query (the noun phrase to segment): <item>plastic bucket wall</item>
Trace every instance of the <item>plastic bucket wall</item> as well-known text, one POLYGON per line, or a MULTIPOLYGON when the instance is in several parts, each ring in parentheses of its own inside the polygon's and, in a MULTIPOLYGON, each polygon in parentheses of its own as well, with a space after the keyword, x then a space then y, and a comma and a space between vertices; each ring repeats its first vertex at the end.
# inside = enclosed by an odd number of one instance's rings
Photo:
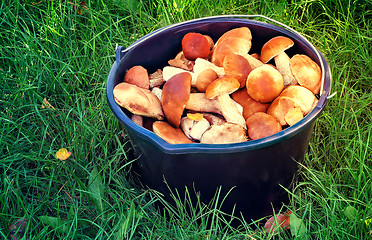
POLYGON ((301 162, 305 156, 315 121, 325 106, 331 87, 331 75, 329 67, 323 55, 298 33, 272 24, 247 19, 220 17, 213 17, 194 20, 168 26, 151 33, 138 40, 126 49, 119 47, 117 51, 117 57, 108 76, 107 87, 107 94, 108 102, 113 112, 125 128, 139 157, 137 161, 142 180, 144 184, 164 194, 166 199, 170 201, 168 188, 177 189, 181 194, 187 188, 191 191, 199 192, 202 200, 207 203, 213 198, 217 189, 221 186, 221 197, 231 190, 225 201, 222 209, 230 213, 234 205, 237 213, 242 213, 245 218, 255 219, 272 214, 272 207, 280 207, 282 202, 287 202, 287 193, 280 185, 286 188, 290 188, 298 168, 297 162, 301 162), (113 87, 123 80, 126 70, 135 65, 142 65, 151 73, 167 65, 167 61, 173 58, 181 49, 181 39, 187 32, 197 32, 211 36, 215 42, 227 30, 243 26, 249 27, 253 36, 251 53, 255 52, 259 53, 263 44, 274 36, 282 35, 290 37, 296 44, 286 52, 291 56, 298 53, 306 54, 322 67, 323 75, 323 88, 317 106, 303 119, 295 125, 269 137, 242 143, 228 144, 181 144, 173 145, 167 143, 152 132, 139 126, 130 120, 130 114, 115 103, 113 96, 113 87))

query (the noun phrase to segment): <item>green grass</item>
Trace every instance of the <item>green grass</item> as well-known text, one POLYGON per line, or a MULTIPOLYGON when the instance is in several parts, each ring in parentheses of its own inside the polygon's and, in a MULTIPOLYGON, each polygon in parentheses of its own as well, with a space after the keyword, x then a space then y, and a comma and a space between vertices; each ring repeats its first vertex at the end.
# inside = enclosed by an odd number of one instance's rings
POLYGON ((105 83, 115 56, 115 45, 128 46, 140 37, 163 26, 195 18, 225 14, 262 14, 289 25, 308 38, 325 56, 331 68, 333 80, 332 93, 337 91, 316 123, 312 139, 300 172, 298 184, 289 192, 291 200, 289 207, 305 225, 308 239, 371 239, 372 224, 368 227, 363 220, 372 219, 372 95, 371 91, 372 81, 372 4, 371 0, 364 1, 318 0, 285 1, 173 0, 137 1, 133 0, 87 1, 87 10, 81 16, 73 5, 79 1, 7 1, 0 2, 0 180, 0 238, 11 238, 10 225, 19 219, 26 219, 24 231, 29 239, 277 239, 294 239, 288 231, 275 236, 267 234, 253 222, 243 222, 239 227, 231 226, 230 217, 220 212, 214 204, 192 206, 192 215, 185 212, 189 204, 188 200, 178 199, 177 207, 156 208, 162 199, 157 192, 143 188, 131 171, 134 158, 129 140, 106 102, 105 83), (53 156, 59 148, 66 148, 73 153, 64 163, 53 156), (45 97, 54 108, 41 108, 45 97))

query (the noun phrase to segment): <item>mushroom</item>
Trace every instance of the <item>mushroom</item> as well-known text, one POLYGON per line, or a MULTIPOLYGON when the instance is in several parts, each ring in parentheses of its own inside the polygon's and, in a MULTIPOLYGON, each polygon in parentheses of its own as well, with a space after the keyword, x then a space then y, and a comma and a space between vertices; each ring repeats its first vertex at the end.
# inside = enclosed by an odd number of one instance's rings
POLYGON ((163 78, 165 82, 167 81, 174 76, 180 73, 188 73, 192 76, 191 83, 193 86, 196 84, 197 75, 193 73, 195 72, 188 71, 184 69, 176 67, 170 66, 165 66, 163 69, 163 78))
POLYGON ((143 126, 143 117, 139 115, 135 114, 134 113, 131 117, 131 120, 140 126, 143 126))
POLYGON ((185 109, 186 109, 198 112, 210 112, 220 114, 222 114, 219 104, 217 99, 208 99, 205 94, 206 93, 191 93, 188 101, 186 104, 185 109))
POLYGON ((153 94, 150 90, 138 87, 135 85, 123 82, 114 87, 113 93, 116 103, 130 111, 131 113, 154 118, 159 120, 163 120, 164 116, 160 100, 153 94))
POLYGON ((247 141, 247 138, 246 131, 242 126, 232 123, 227 122, 220 125, 213 125, 206 131, 204 133, 201 138, 200 143, 213 144, 223 144, 236 143, 243 142, 247 141))
POLYGON ((311 91, 304 87, 298 85, 294 85, 286 88, 280 95, 280 97, 286 97, 294 99, 297 102, 301 109, 304 115, 308 114, 316 105, 318 102, 317 98, 315 96, 311 91))
POLYGON ((139 65, 138 65, 131 67, 126 73, 124 77, 124 82, 130 83, 142 88, 149 89, 150 82, 149 81, 149 76, 147 70, 143 67, 139 65))
POLYGON ((168 64, 172 66, 184 69, 190 71, 192 71, 194 66, 195 62, 190 60, 186 58, 183 52, 184 51, 180 51, 176 56, 175 58, 168 61, 168 64))
POLYGON ((293 126, 296 123, 303 119, 303 117, 304 117, 302 113, 301 108, 297 107, 289 109, 287 113, 285 114, 284 118, 286 122, 287 122, 289 126, 293 126))
POLYGON ((204 118, 203 118, 200 120, 199 121, 191 119, 188 117, 183 117, 181 120, 181 128, 187 137, 191 139, 192 140, 196 140, 200 141, 201 138, 204 133, 210 126, 210 125, 209 121, 204 118))
MULTIPOLYGON (((220 115, 222 115, 220 105, 217 99, 208 99, 205 94, 206 93, 191 93, 189 99, 189 100, 186 104, 185 109, 186 109, 197 112, 216 113, 220 115)), ((232 101, 240 113, 243 114, 243 108, 240 104, 233 100, 232 101)))
POLYGON ((252 69, 252 70, 264 64, 260 59, 258 59, 253 55, 251 55, 247 53, 246 53, 239 54, 242 56, 247 60, 252 69))
POLYGON ((162 91, 163 90, 158 87, 153 87, 155 88, 152 88, 151 92, 159 98, 160 101, 161 99, 162 91))
POLYGON ((223 61, 223 66, 225 73, 226 76, 230 76, 236 78, 240 83, 240 88, 244 87, 246 85, 246 81, 249 74, 252 70, 252 69, 248 62, 243 56, 236 54, 228 54, 230 55, 226 55, 223 61))
POLYGON ((215 115, 210 113, 205 113, 204 111, 203 116, 210 124, 211 125, 221 125, 227 122, 226 121, 226 120, 215 115))
POLYGON ((254 140, 266 137, 276 133, 282 130, 281 124, 276 120, 276 118, 266 113, 260 112, 258 112, 251 115, 251 116, 247 118, 246 122, 248 129, 248 135, 250 139, 254 140))
POLYGON ((308 89, 314 93, 315 94, 319 94, 321 85, 321 80, 322 74, 319 65, 306 55, 299 54, 295 54, 290 60, 290 68, 294 76, 299 84, 300 85, 308 89))
POLYGON ((215 45, 212 50, 211 62, 220 67, 223 65, 223 61, 226 55, 231 54, 244 54, 248 53, 251 47, 251 41, 252 37, 250 29, 247 27, 240 27, 238 28, 232 29, 224 33, 217 41, 215 45))
POLYGON ((192 77, 190 73, 183 72, 176 75, 171 78, 164 84, 161 97, 161 102, 163 109, 165 115, 170 124, 172 124, 175 128, 179 127, 180 121, 182 115, 187 102, 188 102, 190 96, 191 82, 192 77))
POLYGON ((253 53, 251 54, 250 55, 250 56, 256 59, 261 61, 260 55, 257 53, 253 53))
POLYGON ((212 63, 207 60, 200 58, 199 58, 195 60, 195 64, 193 70, 194 73, 196 77, 203 71, 207 69, 211 69, 215 71, 217 73, 218 77, 221 77, 226 74, 223 67, 219 67, 212 63))
POLYGON ((188 138, 186 136, 180 128, 174 128, 173 126, 166 122, 162 121, 158 121, 154 122, 152 127, 155 134, 167 142, 171 144, 175 144, 192 143, 192 141, 188 138))
POLYGON ((276 118, 279 123, 283 126, 287 125, 288 124, 286 120, 285 119, 286 114, 290 111, 290 109, 296 108, 300 108, 298 104, 294 99, 286 97, 277 97, 271 104, 267 111, 267 113, 271 115, 276 118))
POLYGON ((265 64, 251 71, 247 79, 246 86, 248 94, 255 100, 263 103, 267 103, 273 101, 280 94, 284 87, 283 82, 283 78, 279 71, 273 67, 267 64, 265 64))
POLYGON ((198 58, 206 58, 209 56, 210 50, 210 43, 208 39, 203 35, 199 33, 191 32, 190 32, 185 35, 184 36, 181 43, 182 43, 182 50, 185 56, 188 60, 192 60, 192 61, 198 58))
POLYGON ((218 76, 216 72, 214 70, 210 69, 207 69, 203 71, 197 76, 197 78, 195 86, 200 92, 205 92, 205 91, 207 87, 212 81, 216 80, 218 76))
POLYGON ((204 35, 204 38, 205 36, 207 40, 208 40, 210 48, 211 50, 214 46, 214 42, 212 38, 208 35, 204 35))
POLYGON ((229 95, 239 89, 240 85, 239 81, 233 77, 225 76, 216 80, 209 84, 206 90, 206 98, 211 99, 217 98, 222 114, 227 121, 232 123, 236 123, 244 128, 246 128, 245 120, 242 115, 242 114, 236 106, 236 105, 229 95))
MULTIPOLYGON (((294 108, 299 108, 303 117, 307 114, 314 108, 318 101, 314 95, 311 91, 301 86, 297 85, 293 85, 286 88, 271 104, 267 111, 267 113, 275 117, 279 122, 283 126, 295 122, 296 120, 292 121, 293 116, 290 114, 296 114, 296 112, 292 113, 288 113, 291 111, 299 111, 297 110, 290 110, 294 108), (286 118, 290 119, 290 123, 286 121, 286 118)), ((300 119, 296 117, 297 120, 300 119)))
POLYGON ((254 113, 259 112, 266 112, 268 108, 271 105, 268 103, 262 103, 254 100, 248 93, 246 88, 242 88, 231 94, 232 95, 232 99, 238 103, 243 107, 243 115, 244 119, 246 119, 251 115, 254 113))
POLYGON ((153 88, 159 86, 160 86, 165 82, 163 78, 163 74, 161 69, 156 69, 158 70, 153 73, 149 75, 149 78, 150 86, 148 87, 153 88))
POLYGON ((282 36, 278 36, 271 39, 265 43, 261 50, 261 59, 263 63, 267 63, 274 57, 275 64, 279 71, 283 76, 284 86, 293 85, 297 84, 296 78, 292 75, 291 70, 289 65, 290 59, 285 51, 294 45, 294 42, 290 38, 282 36))

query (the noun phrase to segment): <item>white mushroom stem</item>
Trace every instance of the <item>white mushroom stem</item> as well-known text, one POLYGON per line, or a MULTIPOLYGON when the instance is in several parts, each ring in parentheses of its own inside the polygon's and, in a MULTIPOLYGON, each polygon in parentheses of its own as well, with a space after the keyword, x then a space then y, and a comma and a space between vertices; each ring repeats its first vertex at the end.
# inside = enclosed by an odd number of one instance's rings
POLYGON ((193 72, 197 75, 203 71, 207 69, 211 69, 213 70, 217 73, 218 77, 225 75, 225 72, 223 67, 219 67, 214 64, 211 62, 205 59, 201 58, 197 58, 195 61, 195 66, 194 64, 193 72))
POLYGON ((155 88, 152 88, 151 92, 159 98, 160 101, 161 99, 162 91, 163 90, 158 87, 153 87, 155 88))
POLYGON ((165 66, 163 69, 163 77, 164 81, 167 81, 172 77, 178 74, 183 72, 187 72, 191 74, 192 78, 191 83, 192 86, 195 86, 197 78, 197 75, 192 72, 179 68, 171 66, 165 66))
POLYGON ((196 122, 193 126, 190 132, 190 137, 193 139, 198 140, 200 141, 202 136, 206 130, 210 127, 210 123, 204 118, 201 120, 196 122))
POLYGON ((219 114, 223 115, 222 114, 218 101, 206 98, 205 93, 191 93, 189 99, 189 100, 186 104, 185 109, 191 110, 199 112, 210 112, 219 114))
POLYGON ((241 56, 243 56, 248 62, 252 69, 252 70, 264 64, 263 62, 257 59, 250 55, 251 54, 245 53, 247 54, 241 54, 241 56))
MULTIPOLYGON (((189 99, 189 100, 186 104, 185 109, 186 109, 199 112, 207 112, 216 113, 222 115, 223 115, 221 109, 219 101, 216 99, 207 99, 205 93, 191 93, 189 99)), ((243 107, 232 99, 230 98, 231 102, 233 103, 240 113, 241 115, 243 112, 243 107)))
POLYGON ((199 121, 193 120, 187 117, 183 117, 181 120, 180 124, 181 128, 186 136, 190 139, 193 140, 200 140, 205 131, 207 131, 207 130, 210 126, 211 125, 207 119, 203 118, 199 121))
POLYGON ((218 94, 217 99, 218 100, 222 113, 222 114, 228 123, 229 122, 234 123, 241 126, 245 129, 247 129, 246 122, 244 118, 234 102, 230 97, 228 93, 223 93, 219 95, 218 94))
POLYGON ((298 82, 292 74, 290 68, 290 59, 288 55, 283 51, 282 52, 275 56, 274 58, 275 64, 278 70, 283 76, 284 87, 285 86, 294 85, 298 82))

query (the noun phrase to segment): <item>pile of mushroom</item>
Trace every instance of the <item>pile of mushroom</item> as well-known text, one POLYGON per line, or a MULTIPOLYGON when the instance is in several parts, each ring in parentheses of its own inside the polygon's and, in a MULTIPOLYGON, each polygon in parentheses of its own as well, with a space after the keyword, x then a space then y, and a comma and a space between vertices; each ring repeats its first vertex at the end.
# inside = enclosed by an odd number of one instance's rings
POLYGON ((132 113, 131 119, 138 124, 152 131, 167 142, 172 144, 189 143, 197 143, 218 144, 243 142, 267 137, 297 123, 317 105, 321 82, 321 69, 314 61, 304 54, 296 54, 290 57, 285 51, 295 44, 290 38, 283 36, 278 36, 271 39, 263 45, 260 54, 256 53, 249 54, 252 44, 252 36, 249 27, 239 27, 225 33, 214 43, 211 37, 195 32, 187 33, 181 41, 182 49, 174 58, 168 61, 169 65, 150 74, 141 66, 134 66, 128 69, 122 82, 114 88, 114 98, 117 103, 132 113))

